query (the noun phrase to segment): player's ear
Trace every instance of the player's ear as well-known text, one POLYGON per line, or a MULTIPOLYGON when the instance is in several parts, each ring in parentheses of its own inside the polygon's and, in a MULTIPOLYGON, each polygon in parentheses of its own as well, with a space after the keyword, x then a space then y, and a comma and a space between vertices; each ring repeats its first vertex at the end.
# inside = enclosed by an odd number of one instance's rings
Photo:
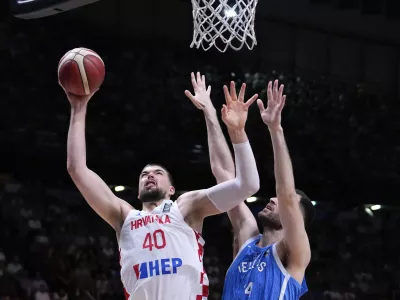
POLYGON ((172 186, 170 186, 169 191, 169 193, 171 196, 175 194, 175 188, 172 186))

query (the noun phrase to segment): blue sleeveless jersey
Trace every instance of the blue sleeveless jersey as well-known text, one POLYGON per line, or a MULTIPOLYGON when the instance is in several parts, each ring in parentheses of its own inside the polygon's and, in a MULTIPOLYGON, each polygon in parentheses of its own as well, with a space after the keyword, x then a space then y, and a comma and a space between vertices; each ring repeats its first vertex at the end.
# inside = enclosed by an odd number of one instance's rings
POLYGON ((260 239, 261 235, 250 239, 242 246, 227 272, 225 280, 222 300, 246 300, 250 299, 259 300, 297 300, 301 296, 308 291, 305 278, 301 285, 294 279, 290 275, 285 269, 277 253, 276 244, 261 248, 256 245, 260 239))

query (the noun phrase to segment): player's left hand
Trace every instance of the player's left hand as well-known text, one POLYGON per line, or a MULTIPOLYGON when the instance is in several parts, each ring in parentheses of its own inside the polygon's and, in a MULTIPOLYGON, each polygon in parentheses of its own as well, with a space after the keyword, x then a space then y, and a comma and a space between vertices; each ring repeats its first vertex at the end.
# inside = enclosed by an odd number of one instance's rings
POLYGON ((195 95, 193 97, 193 95, 190 91, 186 90, 185 89, 185 94, 192 102, 198 109, 205 111, 209 109, 211 109, 215 110, 215 109, 211 101, 210 95, 211 91, 211 86, 206 87, 205 77, 203 74, 202 76, 200 72, 197 72, 197 78, 193 72, 191 74, 191 80, 195 95))
POLYGON ((240 91, 238 96, 237 96, 235 87, 235 83, 232 81, 230 84, 230 93, 225 85, 223 88, 225 96, 226 104, 223 105, 222 112, 222 120, 230 130, 244 129, 247 120, 248 110, 250 106, 257 98, 259 94, 256 94, 249 99, 248 101, 244 102, 244 97, 245 93, 246 85, 247 84, 243 83, 240 91))
POLYGON ((284 106, 285 105, 286 95, 283 95, 284 84, 280 86, 278 90, 278 80, 275 81, 272 87, 272 82, 269 82, 267 92, 268 101, 266 110, 262 101, 262 100, 258 99, 257 102, 261 115, 263 122, 267 125, 270 130, 276 130, 281 128, 281 113, 284 106))

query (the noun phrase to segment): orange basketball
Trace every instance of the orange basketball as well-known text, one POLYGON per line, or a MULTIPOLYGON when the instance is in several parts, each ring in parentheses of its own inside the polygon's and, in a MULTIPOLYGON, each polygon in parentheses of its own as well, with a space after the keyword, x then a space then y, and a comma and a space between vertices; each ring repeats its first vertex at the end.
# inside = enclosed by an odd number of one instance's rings
POLYGON ((100 56, 95 52, 89 49, 83 48, 76 48, 67 52, 61 59, 58 66, 58 76, 59 82, 66 91, 73 94, 83 96, 94 92, 99 89, 104 80, 105 74, 105 66, 100 56))

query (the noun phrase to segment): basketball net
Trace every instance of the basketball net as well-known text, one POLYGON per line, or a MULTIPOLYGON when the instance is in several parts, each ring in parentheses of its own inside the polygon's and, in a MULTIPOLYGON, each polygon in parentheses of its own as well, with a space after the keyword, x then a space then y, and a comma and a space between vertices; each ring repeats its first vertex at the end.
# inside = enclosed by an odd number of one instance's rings
POLYGON ((193 39, 190 47, 202 48, 206 51, 213 47, 217 48, 221 52, 225 52, 229 47, 238 52, 245 44, 251 50, 257 43, 254 29, 255 13, 258 0, 192 0, 194 26, 193 39), (228 2, 235 2, 232 6, 228 2))

